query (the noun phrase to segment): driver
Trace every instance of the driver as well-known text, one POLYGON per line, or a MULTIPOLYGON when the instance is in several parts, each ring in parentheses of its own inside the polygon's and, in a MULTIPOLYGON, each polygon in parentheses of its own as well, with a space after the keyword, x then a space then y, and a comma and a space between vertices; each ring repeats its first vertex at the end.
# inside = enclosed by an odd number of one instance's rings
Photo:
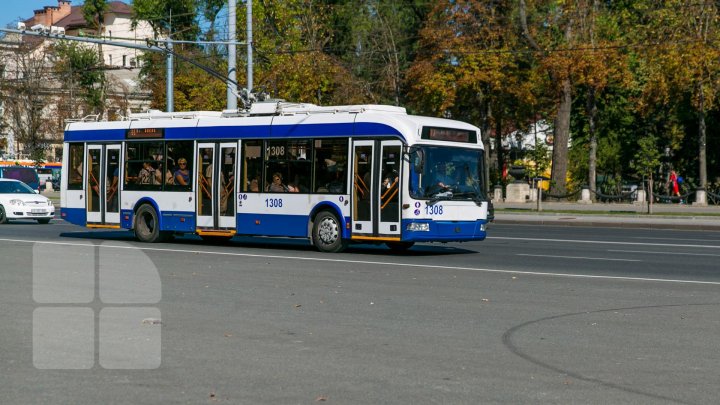
POLYGON ((452 177, 447 173, 447 166, 445 162, 439 162, 436 166, 435 180, 434 184, 439 187, 444 189, 449 187, 454 181, 452 177))

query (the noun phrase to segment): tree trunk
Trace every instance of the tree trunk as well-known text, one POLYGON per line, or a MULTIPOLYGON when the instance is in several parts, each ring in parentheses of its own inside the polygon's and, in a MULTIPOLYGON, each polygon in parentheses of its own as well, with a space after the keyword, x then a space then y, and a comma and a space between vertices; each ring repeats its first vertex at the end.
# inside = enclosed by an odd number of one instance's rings
POLYGON ((699 182, 698 187, 707 188, 707 168, 706 145, 706 128, 704 104, 704 98, 701 85, 699 86, 700 98, 700 106, 698 116, 698 141, 699 149, 698 153, 699 173, 699 182))
POLYGON ((504 159, 504 153, 502 145, 502 117, 496 117, 495 122, 495 127, 496 149, 498 173, 498 178, 501 182, 502 178, 504 159))
POLYGON ((561 88, 554 128, 553 145, 553 158, 551 176, 552 193, 562 195, 566 193, 566 182, 568 162, 568 148, 570 119, 572 99, 571 88, 571 83, 569 78, 564 78, 561 83, 561 88))
POLYGON ((480 126, 481 138, 485 151, 485 157, 484 174, 483 172, 484 179, 483 183, 485 186, 485 192, 489 193, 492 188, 490 184, 490 165, 492 161, 492 157, 490 145, 490 118, 492 113, 492 109, 490 103, 486 99, 481 96, 480 105, 480 126))
POLYGON ((589 164, 588 173, 588 185, 591 192, 591 199, 596 200, 596 181, 597 159, 597 136, 595 122, 597 111, 595 92, 595 88, 590 88, 588 94, 586 107, 588 119, 589 133, 589 151, 588 166, 589 164))

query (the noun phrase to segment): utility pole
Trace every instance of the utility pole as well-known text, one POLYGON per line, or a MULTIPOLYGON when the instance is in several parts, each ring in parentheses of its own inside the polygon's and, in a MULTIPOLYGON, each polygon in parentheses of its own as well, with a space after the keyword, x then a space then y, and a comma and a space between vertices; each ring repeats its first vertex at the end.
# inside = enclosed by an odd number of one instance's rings
POLYGON ((252 25, 252 0, 246 0, 247 10, 247 24, 246 22, 247 30, 247 86, 247 92, 249 96, 253 89, 253 65, 252 44, 253 40, 252 25))
POLYGON ((173 43, 171 39, 172 31, 172 10, 170 10, 170 20, 167 47, 169 51, 166 55, 166 112, 174 112, 174 70, 173 64, 174 60, 173 55, 173 43))
POLYGON ((228 56, 228 78, 232 81, 227 83, 227 110, 237 110, 237 89, 236 80, 237 74, 236 65, 237 55, 235 42, 236 40, 236 12, 237 0, 228 0, 228 29, 229 33, 228 56))

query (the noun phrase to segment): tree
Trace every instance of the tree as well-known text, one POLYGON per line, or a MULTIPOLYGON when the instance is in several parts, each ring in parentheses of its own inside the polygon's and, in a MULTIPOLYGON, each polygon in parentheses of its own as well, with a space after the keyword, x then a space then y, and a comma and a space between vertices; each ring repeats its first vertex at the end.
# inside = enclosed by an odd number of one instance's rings
POLYGON ((652 135, 647 135, 638 141, 638 148, 633 161, 631 161, 630 166, 634 169, 644 178, 648 178, 649 182, 648 211, 652 214, 653 186, 653 173, 660 165, 660 154, 658 150, 656 137, 652 135))
POLYGON ((195 40, 199 32, 199 27, 196 20, 197 13, 196 0, 133 0, 133 28, 141 21, 147 21, 152 28, 156 36, 166 36, 171 35, 173 39, 188 40, 195 40))
POLYGON ((645 92, 646 105, 687 96, 694 111, 697 129, 696 141, 697 147, 698 182, 700 187, 707 187, 707 134, 706 117, 708 112, 717 106, 720 87, 720 66, 717 62, 720 57, 720 13, 716 3, 678 0, 672 1, 642 3, 644 7, 640 9, 647 17, 644 21, 647 33, 646 42, 654 44, 646 49, 647 66, 650 73, 645 92))
POLYGON ((8 125, 14 134, 16 142, 22 144, 25 152, 31 159, 39 162, 45 160, 45 155, 52 132, 52 103, 49 102, 46 84, 50 81, 51 63, 51 54, 43 47, 36 49, 29 45, 20 43, 11 53, 7 55, 5 77, 0 83, 0 90, 5 106, 5 114, 9 122, 8 125))
POLYGON ((105 97, 106 79, 101 61, 98 54, 88 47, 75 42, 62 42, 55 47, 58 58, 55 69, 62 78, 62 86, 70 95, 68 104, 75 107, 70 110, 75 114, 79 113, 86 114, 102 114, 105 109, 105 97), (75 104, 75 99, 81 99, 82 103, 75 104))
MULTIPOLYGON (((85 0, 82 8, 83 12, 83 17, 90 27, 93 28, 98 36, 104 36, 104 24, 105 14, 109 7, 106 0, 85 0)), ((99 113, 105 115, 105 110, 104 106, 106 89, 106 82, 104 79, 104 74, 101 70, 100 74, 103 76, 103 80, 97 81, 97 97, 94 103, 100 109, 99 113)), ((104 65, 104 59, 102 45, 98 43, 97 48, 98 61, 100 61, 100 66, 104 65)))
MULTIPOLYGON (((426 25, 420 32, 418 56, 407 73, 410 104, 421 113, 452 118, 477 123, 481 130, 483 143, 489 147, 491 130, 493 126, 497 135, 498 169, 502 167, 501 146, 501 135, 510 127, 526 126, 534 115, 526 114, 521 118, 521 113, 531 112, 540 102, 533 94, 534 85, 543 80, 533 75, 537 72, 523 53, 513 52, 519 38, 509 24, 513 10, 503 2, 442 1, 435 6, 428 16, 426 25)), ((489 178, 487 171, 484 177, 489 178)))

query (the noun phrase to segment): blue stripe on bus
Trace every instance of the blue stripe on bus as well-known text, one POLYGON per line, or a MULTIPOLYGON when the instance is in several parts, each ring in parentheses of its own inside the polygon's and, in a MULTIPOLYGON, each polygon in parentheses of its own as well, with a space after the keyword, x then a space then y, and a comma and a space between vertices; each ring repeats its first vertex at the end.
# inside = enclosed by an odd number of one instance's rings
POLYGON ((125 140, 126 134, 126 129, 98 129, 96 130, 68 131, 65 132, 64 137, 64 142, 98 141, 120 141, 125 140))
POLYGON ((481 226, 488 222, 483 220, 471 221, 438 221, 426 220, 404 219, 402 222, 402 240, 407 241, 414 241, 418 242, 427 241, 431 242, 436 241, 442 242, 459 241, 478 241, 486 239, 486 231, 481 230, 481 226), (408 224, 413 222, 418 223, 429 223, 430 231, 407 231, 408 224))
POLYGON ((237 233, 241 235, 285 236, 294 237, 307 237, 307 229, 309 221, 309 216, 305 215, 289 215, 267 214, 237 214, 237 233))
POLYGON ((196 218, 194 212, 163 211, 161 215, 161 230, 165 231, 184 232, 195 232, 196 228, 196 218))
MULTIPOLYGON (((235 126, 185 127, 170 127, 165 129, 165 139, 227 139, 260 138, 318 137, 383 136, 403 136, 398 130, 388 125, 376 123, 342 123, 338 124, 307 124, 285 125, 235 126)), ((126 129, 98 129, 94 130, 66 131, 64 137, 64 142, 97 141, 121 141, 126 139, 126 129)))
POLYGON ((60 208, 60 215, 62 219, 68 222, 76 225, 85 226, 87 217, 85 208, 60 208))

